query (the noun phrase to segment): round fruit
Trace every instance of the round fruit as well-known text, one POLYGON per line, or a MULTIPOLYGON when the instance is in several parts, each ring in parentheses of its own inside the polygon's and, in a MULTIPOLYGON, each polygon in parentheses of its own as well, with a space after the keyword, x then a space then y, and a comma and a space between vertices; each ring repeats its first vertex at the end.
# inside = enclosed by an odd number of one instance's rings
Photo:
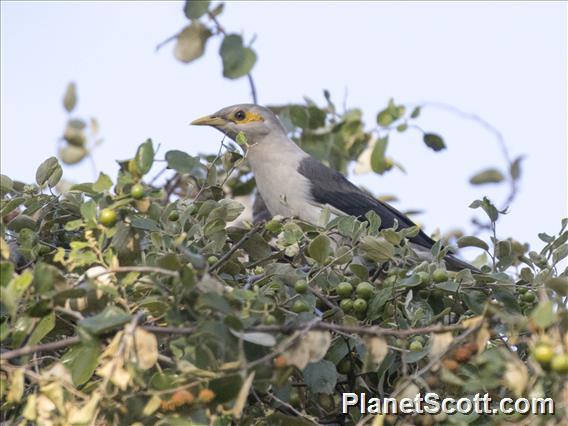
POLYGON ((144 187, 142 184, 136 183, 138 184, 133 185, 130 191, 130 195, 134 198, 136 199, 140 199, 144 197, 145 191, 144 187))
POLYGON ((274 359, 274 366, 277 368, 283 368, 287 366, 288 364, 284 355, 279 355, 275 358, 274 359))
POLYGON ((536 298, 536 296, 535 294, 531 292, 524 293, 521 297, 522 300, 529 303, 535 302, 536 298))
POLYGON ((293 305, 292 307, 292 311, 296 313, 307 312, 308 312, 312 309, 310 307, 305 301, 301 300, 296 300, 293 305))
POLYGON ((420 342, 421 344, 425 344, 426 340, 424 337, 425 336, 417 336, 412 340, 420 342))
POLYGON ((434 281, 438 283, 443 282, 448 280, 448 275, 445 269, 439 268, 432 273, 432 278, 434 281))
POLYGON ((213 255, 208 257, 207 261, 209 265, 212 265, 218 262, 218 260, 219 260, 217 256, 213 256, 213 255))
POLYGON ((342 299, 340 303, 340 308, 346 313, 350 312, 353 308, 353 301, 350 299, 342 299))
POLYGON ((274 366, 277 368, 283 368, 287 366, 287 362, 286 358, 282 355, 280 355, 276 357, 273 362, 274 362, 274 366))
POLYGON ((551 365, 552 370, 558 373, 563 374, 568 374, 568 354, 564 353, 565 354, 560 354, 555 356, 552 360, 551 365))
POLYGON ((346 375, 350 372, 352 368, 352 364, 350 359, 346 357, 341 360, 337 365, 336 370, 337 368, 338 373, 346 375))
POLYGON ((117 219, 117 215, 115 211, 113 209, 109 208, 105 208, 100 212, 99 217, 99 222, 103 225, 107 227, 111 227, 116 223, 117 219))
POLYGON ((374 289, 373 285, 372 285, 368 282, 363 282, 359 283, 356 288, 356 293, 358 297, 364 299, 368 299, 372 297, 374 289))
POLYGON ((366 311, 367 309, 367 302, 365 299, 359 298, 353 302, 353 309, 358 313, 362 313, 366 311))
POLYGON ((422 350, 423 348, 423 344, 418 340, 414 340, 410 343, 409 348, 410 350, 416 352, 418 352, 422 350))
POLYGON ((271 314, 269 314, 264 317, 263 322, 266 325, 273 325, 277 323, 277 320, 275 316, 271 314))
POLYGON ((517 290, 518 293, 520 294, 524 294, 528 292, 528 288, 524 287, 519 287, 517 290))
POLYGON ((554 352, 552 348, 549 344, 543 343, 538 343, 533 349, 533 357, 541 364, 549 364, 554 356, 554 352))
POLYGON ((301 398, 299 393, 296 389, 292 389, 290 393, 289 403, 293 406, 295 407, 299 407, 301 404, 301 398))
POLYGON ((353 287, 351 283, 347 282, 340 282, 336 289, 336 294, 342 298, 345 298, 350 297, 353 291, 353 287))
POLYGON ((428 272, 421 271, 417 273, 417 274, 420 279, 420 283, 423 284, 427 284, 431 282, 430 276, 428 272))
POLYGON ((209 403, 210 402, 215 398, 215 394, 212 390, 208 389, 202 389, 199 393, 198 398, 201 402, 205 403, 209 403))
POLYGON ((174 211, 171 211, 168 217, 168 220, 174 222, 178 220, 179 218, 179 214, 177 210, 172 210, 174 211))
POLYGON ((403 349, 407 348, 408 344, 406 340, 401 338, 397 338, 394 342, 394 345, 399 348, 403 349))
POLYGON ((299 280, 294 284, 294 288, 297 293, 302 294, 306 293, 308 289, 308 285, 306 281, 307 280, 299 280))

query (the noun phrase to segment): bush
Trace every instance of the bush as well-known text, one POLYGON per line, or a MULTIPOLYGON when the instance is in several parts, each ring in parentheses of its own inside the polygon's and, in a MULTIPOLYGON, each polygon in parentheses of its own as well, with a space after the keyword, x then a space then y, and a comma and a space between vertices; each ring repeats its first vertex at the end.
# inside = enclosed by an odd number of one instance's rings
MULTIPOLYGON (((490 242, 468 235, 457 239, 458 247, 476 247, 482 254, 476 262, 482 273, 447 271, 443 259, 449 249, 447 237, 432 247, 432 261, 418 261, 406 241, 418 228, 382 228, 379 216, 369 212, 366 220, 322 214, 320 226, 280 217, 252 223, 240 220, 245 207, 233 197, 252 194, 255 185, 245 160, 235 145, 217 154, 194 157, 179 151, 165 152, 167 168, 150 177, 157 149, 149 139, 141 144, 131 159, 120 162, 116 178, 100 173, 95 182, 72 184, 63 180, 59 159, 51 157, 38 167, 35 184, 26 184, 1 176, 2 205, 0 338, 3 348, 0 367, 3 421, 54 424, 274 424, 353 423, 372 420, 354 410, 343 416, 339 396, 344 391, 402 398, 427 391, 454 398, 487 392, 496 400, 506 397, 553 397, 557 411, 543 420, 549 424, 565 424, 568 339, 568 273, 559 266, 568 254, 568 220, 563 218, 558 235, 539 234, 544 246, 538 253, 512 239, 498 239, 495 231, 501 211, 487 198, 471 203, 488 217, 478 225, 494 231, 490 242)), ((391 102, 377 114, 378 128, 368 132, 357 108, 339 115, 326 91, 327 103, 274 107, 300 146, 342 172, 367 149, 371 170, 381 174, 400 164, 386 156, 389 132, 404 132, 421 111, 391 102)), ((194 21, 177 38, 176 56, 187 63, 204 53, 206 40, 215 33, 224 37, 221 53, 226 78, 236 78, 249 74, 257 55, 234 36, 223 34, 199 20, 209 15, 216 27, 221 8, 208 9, 210 2, 186 2, 185 14, 194 21), (186 49, 194 40, 201 40, 197 50, 186 49)), ((98 123, 92 121, 88 137, 85 121, 70 117, 59 158, 66 163, 81 162, 97 144, 98 123)), ((468 417, 439 415, 381 419, 415 424, 527 421, 524 415, 472 415, 468 417)), ((511 162, 508 174, 490 168, 473 177, 472 184, 503 182, 510 185, 512 202, 520 175, 520 157, 511 162)), ((439 135, 423 131, 423 141, 436 152, 446 145, 439 135)), ((63 104, 71 114, 76 104, 76 85, 69 85, 63 104)))

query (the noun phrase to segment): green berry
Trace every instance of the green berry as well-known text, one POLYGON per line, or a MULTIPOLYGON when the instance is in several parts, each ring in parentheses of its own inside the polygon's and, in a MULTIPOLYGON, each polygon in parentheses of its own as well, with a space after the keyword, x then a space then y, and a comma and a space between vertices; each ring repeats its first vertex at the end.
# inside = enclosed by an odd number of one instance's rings
POLYGON ((448 275, 445 269, 439 268, 432 273, 432 279, 437 283, 444 282, 448 280, 448 275))
POLYGON ((353 308, 353 301, 350 299, 342 299, 340 303, 340 308, 344 311, 342 312, 349 313, 353 308))
POLYGON ((311 308, 305 301, 301 300, 296 300, 293 305, 292 307, 292 311, 296 313, 308 312, 312 309, 311 308))
POLYGON ((174 222, 178 220, 179 218, 179 214, 177 210, 172 210, 174 211, 171 211, 168 217, 168 220, 174 222))
POLYGON ((144 197, 145 191, 144 186, 138 183, 133 185, 130 191, 130 195, 135 199, 140 199, 144 197))
POLYGON ((336 294, 342 298, 349 298, 353 291, 353 287, 351 283, 347 282, 340 282, 336 289, 336 294))
POLYGON ((218 262, 219 258, 216 256, 213 255, 208 257, 207 261, 209 265, 212 265, 218 262))
POLYGON ((351 361, 348 357, 344 357, 337 365, 336 368, 338 372, 338 373, 346 375, 347 374, 352 371, 352 365, 351 361))
POLYGON ((359 298, 353 302, 353 309, 358 313, 364 313, 367 309, 367 302, 365 299, 359 298))
POLYGON ((368 282, 363 282, 359 283, 356 288, 356 293, 359 298, 366 299, 370 299, 372 296, 374 291, 374 287, 368 282))
POLYGON ((531 292, 524 293, 521 297, 522 300, 529 303, 535 302, 536 298, 536 296, 535 294, 531 292))
POLYGON ((107 227, 112 227, 116 222, 117 220, 117 216, 116 211, 110 208, 105 208, 100 212, 99 217, 99 222, 103 225, 107 227))
POLYGON ((560 354, 555 356, 552 360, 551 365, 552 370, 560 374, 568 374, 568 354, 560 354))
POLYGON ((273 325, 277 323, 277 320, 275 316, 271 314, 269 314, 264 317, 263 322, 266 325, 273 325))
POLYGON ((549 344, 545 343, 538 343, 533 349, 532 354, 536 361, 543 365, 547 365, 553 360, 554 354, 553 348, 549 344))
POLYGON ((307 280, 299 280, 294 284, 294 288, 297 293, 302 294, 306 293, 308 289, 308 285, 306 281, 307 280))
POLYGON ((418 340, 413 340, 410 344, 409 349, 414 352, 418 352, 422 350, 423 350, 423 344, 418 340))
POLYGON ((417 273, 417 274, 420 279, 421 284, 429 284, 431 281, 430 274, 427 272, 421 271, 417 273))

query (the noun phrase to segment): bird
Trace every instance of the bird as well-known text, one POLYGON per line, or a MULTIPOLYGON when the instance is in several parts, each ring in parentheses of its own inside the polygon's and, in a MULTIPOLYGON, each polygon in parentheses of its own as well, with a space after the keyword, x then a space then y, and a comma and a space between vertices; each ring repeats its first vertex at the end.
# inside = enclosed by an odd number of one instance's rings
MULTIPOLYGON (((397 224, 399 229, 416 226, 411 219, 387 203, 380 201, 351 182, 341 173, 328 167, 304 151, 288 137, 288 133, 276 114, 266 107, 255 104, 238 104, 223 108, 212 114, 193 120, 191 125, 210 126, 220 131, 232 140, 237 141, 239 134, 243 134, 246 141, 246 155, 255 178, 258 191, 272 216, 294 217, 312 224, 318 224, 323 208, 335 215, 350 215, 366 221, 365 214, 373 210, 381 219, 381 228, 391 228, 397 224)), ((436 242, 420 229, 417 234, 409 239, 412 247, 418 255, 424 258, 431 257, 430 250, 436 242)), ((477 271, 475 267, 448 252, 444 260, 448 269, 456 271, 466 269, 477 271)))

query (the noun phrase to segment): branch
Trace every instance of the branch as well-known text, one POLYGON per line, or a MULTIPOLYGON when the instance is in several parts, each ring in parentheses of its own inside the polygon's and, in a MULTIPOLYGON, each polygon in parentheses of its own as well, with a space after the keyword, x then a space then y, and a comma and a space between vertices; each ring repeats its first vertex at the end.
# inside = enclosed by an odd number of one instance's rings
POLYGON ((211 272, 217 269, 225 263, 243 244, 255 234, 262 225, 262 223, 258 223, 252 228, 237 242, 232 246, 230 250, 225 253, 219 260, 208 269, 208 272, 211 272))
POLYGON ((35 345, 27 345, 17 349, 9 351, 4 352, 0 354, 0 360, 4 361, 7 360, 18 357, 38 352, 52 351, 74 345, 80 342, 80 337, 78 336, 71 337, 56 341, 43 344, 35 345))
MULTIPOLYGON (((306 323, 278 325, 261 325, 245 329, 245 332, 288 332, 295 331, 294 335, 282 342, 286 344, 293 342, 298 337, 311 330, 322 330, 350 334, 377 336, 392 336, 403 337, 420 334, 438 333, 452 331, 460 331, 468 328, 461 324, 447 325, 435 325, 426 327, 405 329, 393 329, 376 326, 353 326, 323 322, 321 322, 321 318, 318 317, 306 323)), ((52 351, 74 345, 80 342, 80 336, 74 336, 60 340, 43 344, 26 346, 0 354, 0 360, 6 360, 38 352, 52 351)), ((141 327, 147 331, 157 334, 193 334, 198 327, 146 326, 141 327)), ((271 358, 274 354, 269 354, 271 358)))

